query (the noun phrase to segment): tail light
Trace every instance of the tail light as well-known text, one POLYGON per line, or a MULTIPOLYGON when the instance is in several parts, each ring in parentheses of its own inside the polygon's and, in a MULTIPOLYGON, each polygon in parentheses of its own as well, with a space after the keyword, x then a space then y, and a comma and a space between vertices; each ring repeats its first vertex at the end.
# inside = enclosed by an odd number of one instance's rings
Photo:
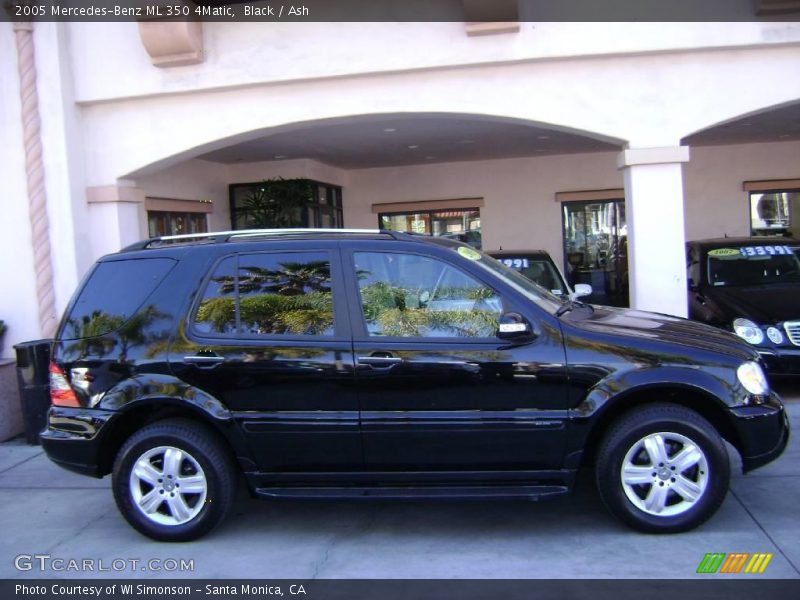
POLYGON ((76 407, 80 406, 78 399, 70 385, 64 372, 56 363, 52 362, 49 365, 49 383, 51 404, 55 406, 76 407))

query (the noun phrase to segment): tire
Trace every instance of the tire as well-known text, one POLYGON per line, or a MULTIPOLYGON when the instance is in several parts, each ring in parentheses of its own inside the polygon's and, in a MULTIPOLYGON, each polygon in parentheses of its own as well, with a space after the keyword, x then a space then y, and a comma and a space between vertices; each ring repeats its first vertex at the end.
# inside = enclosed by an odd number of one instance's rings
POLYGON ((223 520, 233 504, 236 484, 235 466, 227 449, 216 434, 201 424, 185 419, 169 419, 156 422, 141 429, 127 440, 116 456, 112 478, 112 487, 117 507, 128 523, 141 533, 155 540, 173 542, 191 541, 206 534, 223 520))
POLYGON ((653 404, 627 412, 614 423, 600 445, 595 466, 597 488, 604 503, 611 513, 634 529, 650 533, 676 533, 690 530, 702 524, 719 509, 728 491, 730 479, 729 457, 723 441, 716 429, 704 418, 692 410, 674 404, 653 404))

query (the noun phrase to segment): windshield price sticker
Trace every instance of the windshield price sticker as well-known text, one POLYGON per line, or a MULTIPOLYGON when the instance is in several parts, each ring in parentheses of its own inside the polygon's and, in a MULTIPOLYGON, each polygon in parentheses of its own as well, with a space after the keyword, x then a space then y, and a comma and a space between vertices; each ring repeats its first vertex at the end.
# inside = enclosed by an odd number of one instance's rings
POLYGON ((781 245, 768 245, 766 246, 750 246, 734 248, 719 248, 708 251, 708 256, 713 258, 720 259, 757 258, 763 258, 773 256, 792 255, 793 251, 789 246, 781 245))
POLYGON ((758 257, 782 255, 792 255, 792 250, 788 246, 780 245, 773 246, 748 246, 739 248, 739 251, 742 256, 749 257, 758 257))
POLYGON ((472 248, 464 246, 462 246, 457 249, 458 254, 465 258, 475 261, 479 260, 481 258, 481 254, 472 248))
POLYGON ((506 258, 501 260, 506 266, 517 269, 529 268, 529 262, 527 258, 506 258))

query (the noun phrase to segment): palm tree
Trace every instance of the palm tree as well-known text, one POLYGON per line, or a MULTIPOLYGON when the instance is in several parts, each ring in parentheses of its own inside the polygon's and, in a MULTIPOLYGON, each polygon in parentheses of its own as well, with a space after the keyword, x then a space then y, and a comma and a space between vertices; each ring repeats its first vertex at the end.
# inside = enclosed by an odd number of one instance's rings
POLYGON ((289 228, 302 226, 302 211, 313 199, 314 186, 311 181, 301 179, 289 180, 279 177, 274 179, 265 180, 259 185, 251 189, 250 193, 243 199, 240 211, 245 220, 246 226, 252 228, 289 228))

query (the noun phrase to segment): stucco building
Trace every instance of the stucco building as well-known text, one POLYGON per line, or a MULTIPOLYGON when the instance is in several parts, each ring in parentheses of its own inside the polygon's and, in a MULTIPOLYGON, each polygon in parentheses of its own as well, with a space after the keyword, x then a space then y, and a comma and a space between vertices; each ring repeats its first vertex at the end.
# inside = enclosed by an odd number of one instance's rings
POLYGON ((51 334, 77 283, 97 257, 158 231, 227 230, 242 224, 236 213, 248 190, 267 179, 310 179, 316 187, 302 222, 312 226, 373 228, 379 225, 467 237, 485 249, 545 248, 571 277, 588 281, 609 298, 641 308, 681 315, 686 313, 685 240, 757 232, 800 233, 800 23, 763 21, 720 23, 449 23, 192 23, 158 22, 0 24, 0 118, 4 237, 0 263, 0 316, 9 326, 3 355, 11 356, 10 344, 51 334))

